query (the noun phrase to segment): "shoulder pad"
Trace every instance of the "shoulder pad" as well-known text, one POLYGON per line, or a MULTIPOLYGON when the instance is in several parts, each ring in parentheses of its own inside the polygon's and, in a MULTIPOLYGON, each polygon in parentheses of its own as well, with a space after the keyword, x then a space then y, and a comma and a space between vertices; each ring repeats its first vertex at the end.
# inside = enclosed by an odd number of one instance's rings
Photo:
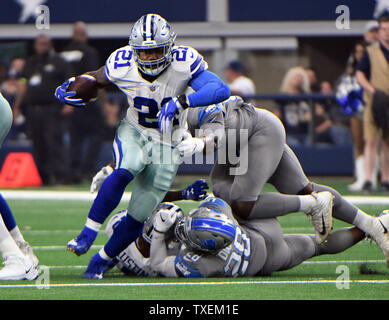
POLYGON ((239 96, 230 96, 228 99, 223 102, 231 107, 237 108, 238 109, 244 104, 244 100, 239 96))
POLYGON ((205 70, 208 69, 208 65, 203 58, 198 52, 198 51, 191 47, 187 46, 174 46, 172 52, 172 68, 180 72, 186 72, 192 77, 205 70))
POLYGON ((221 104, 216 104, 205 107, 200 107, 199 110, 200 108, 198 115, 198 121, 200 126, 207 122, 211 122, 209 121, 212 120, 216 114, 223 112, 221 104))
POLYGON ((109 57, 106 62, 104 72, 106 78, 110 81, 114 81, 117 79, 122 79, 129 71, 135 64, 134 58, 133 57, 133 53, 130 46, 128 45, 114 51, 109 57))
POLYGON ((245 109, 254 112, 255 108, 254 106, 248 103, 245 103, 241 97, 239 96, 231 96, 231 97, 224 101, 222 103, 223 112, 226 114, 226 118, 228 118, 230 112, 234 111, 232 110, 236 110, 245 109))

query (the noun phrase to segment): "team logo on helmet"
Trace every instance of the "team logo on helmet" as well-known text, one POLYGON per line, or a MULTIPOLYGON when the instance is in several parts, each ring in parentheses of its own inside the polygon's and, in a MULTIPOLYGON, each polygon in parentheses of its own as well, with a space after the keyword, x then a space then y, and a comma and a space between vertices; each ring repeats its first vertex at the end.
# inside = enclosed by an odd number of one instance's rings
POLYGON ((201 206, 200 208, 196 209, 189 213, 190 214, 177 223, 175 230, 176 237, 187 246, 198 251, 212 253, 216 253, 231 244, 234 240, 236 231, 236 227, 231 219, 224 214, 218 211, 209 209, 201 206))

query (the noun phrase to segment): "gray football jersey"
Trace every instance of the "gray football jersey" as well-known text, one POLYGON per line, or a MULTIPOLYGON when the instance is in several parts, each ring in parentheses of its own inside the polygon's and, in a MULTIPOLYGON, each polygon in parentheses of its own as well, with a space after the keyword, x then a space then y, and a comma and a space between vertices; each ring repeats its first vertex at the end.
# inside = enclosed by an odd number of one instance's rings
POLYGON ((245 103, 241 97, 237 96, 232 96, 220 104, 223 111, 224 119, 225 136, 224 137, 227 141, 223 142, 226 143, 230 140, 233 144, 235 142, 238 151, 248 144, 249 140, 251 139, 260 132, 262 135, 266 135, 270 126, 276 127, 280 131, 280 135, 284 136, 285 132, 281 122, 275 115, 266 109, 254 107, 252 104, 245 103))
POLYGON ((230 98, 224 101, 221 105, 223 110, 225 121, 225 129, 227 130, 231 129, 236 130, 240 130, 244 129, 248 130, 248 135, 251 135, 254 129, 256 122, 256 109, 253 105, 245 103, 241 97, 235 96, 231 96, 230 98))
POLYGON ((184 111, 188 113, 182 117, 186 117, 189 130, 194 137, 199 129, 213 131, 220 139, 223 138, 223 144, 226 144, 227 139, 234 141, 239 149, 248 143, 248 139, 244 139, 244 137, 252 138, 254 134, 260 131, 266 131, 270 121, 270 126, 276 126, 280 130, 280 134, 284 136, 284 130, 281 123, 275 115, 265 109, 257 108, 250 104, 244 102, 242 98, 237 96, 232 96, 221 103, 205 107, 189 108, 184 111), (241 139, 240 135, 244 135, 241 139))
POLYGON ((304 173, 298 160, 291 149, 286 144, 286 137, 285 130, 280 120, 270 111, 247 104, 240 97, 231 97, 221 104, 225 115, 225 135, 219 146, 217 154, 217 161, 211 172, 211 182, 214 195, 221 198, 229 203, 233 201, 256 201, 266 183, 270 183, 275 186, 277 190, 283 193, 293 194, 298 192, 307 185, 308 180, 304 173))
POLYGON ((248 228, 240 226, 233 216, 231 209, 226 202, 218 198, 213 197, 209 197, 200 204, 201 206, 224 213, 233 221, 236 226, 235 241, 215 255, 196 252, 182 245, 180 252, 176 255, 175 262, 175 268, 178 275, 184 277, 226 277, 249 276, 254 275, 260 271, 266 260, 266 249, 265 242, 262 236, 257 232, 248 228))

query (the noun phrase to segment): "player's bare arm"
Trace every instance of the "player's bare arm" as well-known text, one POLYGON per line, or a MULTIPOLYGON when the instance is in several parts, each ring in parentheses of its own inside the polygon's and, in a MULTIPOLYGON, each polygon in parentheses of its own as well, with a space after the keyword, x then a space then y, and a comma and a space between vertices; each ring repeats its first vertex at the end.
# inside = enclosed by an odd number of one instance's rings
POLYGON ((106 78, 104 74, 104 70, 105 66, 103 66, 98 69, 94 71, 87 72, 86 74, 91 76, 95 78, 96 80, 96 82, 100 88, 108 86, 111 82, 106 78))

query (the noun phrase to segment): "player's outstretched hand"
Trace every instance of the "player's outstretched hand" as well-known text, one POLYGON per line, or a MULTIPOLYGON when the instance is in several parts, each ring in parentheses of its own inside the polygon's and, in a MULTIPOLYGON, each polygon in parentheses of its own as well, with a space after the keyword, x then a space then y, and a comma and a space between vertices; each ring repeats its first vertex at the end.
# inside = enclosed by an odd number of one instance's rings
POLYGON ((60 86, 57 87, 54 94, 57 100, 59 100, 61 103, 66 104, 72 105, 77 107, 81 107, 85 105, 85 104, 82 99, 72 98, 76 95, 76 91, 70 91, 68 92, 67 90, 69 86, 75 80, 75 76, 66 81, 60 86))
POLYGON ((162 106, 162 108, 159 113, 158 118, 158 122, 160 131, 164 133, 170 132, 172 131, 173 123, 175 116, 179 113, 182 108, 182 107, 177 97, 174 97, 162 106))
POLYGON ((209 187, 206 181, 202 179, 199 179, 192 184, 190 185, 186 188, 182 190, 182 195, 183 199, 188 200, 193 200, 198 201, 203 200, 207 197, 207 193, 206 189, 210 188, 209 187))
POLYGON ((93 178, 90 189, 90 192, 93 193, 98 189, 99 189, 105 179, 113 172, 113 168, 111 166, 107 165, 108 166, 103 167, 93 178))
POLYGON ((182 209, 176 205, 172 203, 166 203, 158 212, 155 217, 154 224, 154 230, 160 233, 164 233, 168 231, 172 225, 176 222, 177 217, 181 215, 182 213, 182 209))
POLYGON ((203 151, 205 144, 203 140, 199 138, 193 137, 192 136, 189 132, 185 132, 182 137, 182 141, 176 145, 176 147, 182 156, 190 156, 195 153, 203 151))

